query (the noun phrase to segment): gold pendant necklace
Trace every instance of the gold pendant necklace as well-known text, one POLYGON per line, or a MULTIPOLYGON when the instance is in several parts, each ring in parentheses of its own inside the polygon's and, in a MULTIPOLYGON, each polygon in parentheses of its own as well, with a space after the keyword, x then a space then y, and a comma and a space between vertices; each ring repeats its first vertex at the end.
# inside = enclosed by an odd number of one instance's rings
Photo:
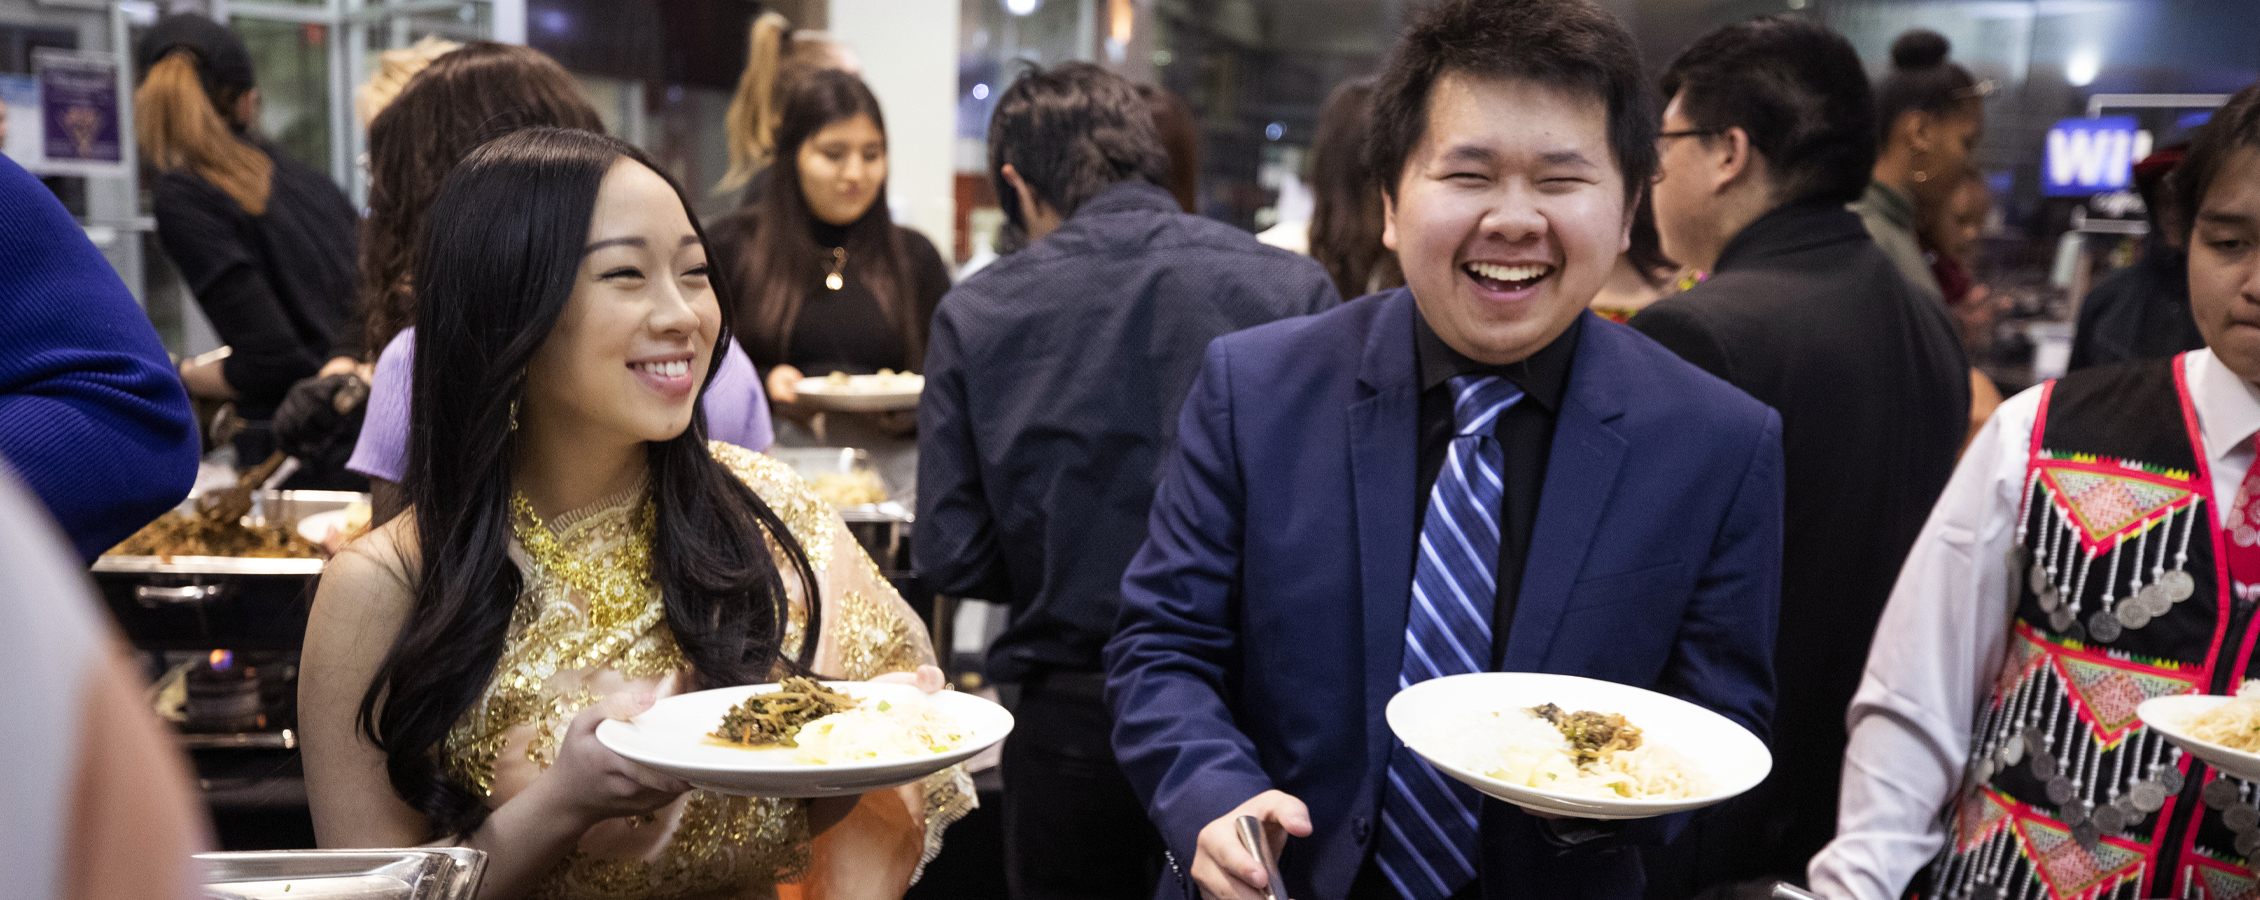
POLYGON ((847 249, 843 246, 832 249, 830 255, 830 269, 825 278, 825 284, 828 289, 835 292, 844 289, 844 279, 842 273, 848 254, 847 249))

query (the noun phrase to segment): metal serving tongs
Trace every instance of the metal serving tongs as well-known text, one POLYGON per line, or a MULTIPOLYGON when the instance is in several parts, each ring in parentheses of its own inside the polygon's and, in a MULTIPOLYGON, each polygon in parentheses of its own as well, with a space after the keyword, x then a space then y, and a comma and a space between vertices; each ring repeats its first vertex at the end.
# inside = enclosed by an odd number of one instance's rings
POLYGON ((289 457, 277 450, 265 461, 240 475, 235 485, 210 491, 199 497, 196 506, 198 515, 214 524, 237 524, 252 511, 253 503, 252 494, 274 476, 289 457))
POLYGON ((1277 858, 1265 837, 1263 825, 1255 816, 1243 815, 1234 820, 1238 835, 1244 846, 1262 861, 1267 879, 1266 897, 1270 900, 1290 900, 1280 874, 1277 858))

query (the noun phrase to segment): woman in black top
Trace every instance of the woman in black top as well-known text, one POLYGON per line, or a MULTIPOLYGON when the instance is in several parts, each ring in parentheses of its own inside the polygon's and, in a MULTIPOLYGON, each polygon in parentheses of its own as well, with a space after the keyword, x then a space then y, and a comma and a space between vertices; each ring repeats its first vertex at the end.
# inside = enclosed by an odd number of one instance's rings
POLYGON ((139 56, 148 71, 135 96, 138 146, 159 174, 152 193, 160 240, 231 355, 215 363, 183 363, 181 375, 194 397, 232 401, 250 426, 237 439, 238 465, 250 467, 266 459, 274 443, 266 425, 291 385, 321 369, 342 332, 352 327, 355 211, 329 178, 273 150, 248 130, 259 108, 249 54, 235 33, 201 16, 182 14, 162 19, 144 38, 139 56))
MULTIPOLYGON (((710 243, 735 295, 743 347, 759 368, 779 419, 809 426, 819 440, 870 447, 906 437, 914 417, 829 414, 821 421, 797 401, 796 385, 802 376, 919 370, 934 309, 950 285, 948 271, 935 247, 919 233, 891 223, 885 192, 887 153, 883 120, 876 99, 859 78, 844 72, 824 69, 797 79, 784 103, 767 190, 753 203, 715 223, 710 243)), ((781 427, 781 442, 792 436, 781 427)))

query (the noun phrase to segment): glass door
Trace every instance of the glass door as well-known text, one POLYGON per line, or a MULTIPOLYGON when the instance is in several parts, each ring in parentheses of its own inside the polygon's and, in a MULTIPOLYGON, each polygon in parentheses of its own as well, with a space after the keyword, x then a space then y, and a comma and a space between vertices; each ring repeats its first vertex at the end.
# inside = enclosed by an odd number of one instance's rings
POLYGON ((356 89, 378 71, 385 51, 407 47, 428 36, 458 42, 486 39, 523 43, 526 0, 214 0, 212 11, 243 35, 259 72, 262 100, 261 130, 296 159, 329 172, 358 205, 366 202, 367 188, 363 159, 367 133, 354 110, 356 89))

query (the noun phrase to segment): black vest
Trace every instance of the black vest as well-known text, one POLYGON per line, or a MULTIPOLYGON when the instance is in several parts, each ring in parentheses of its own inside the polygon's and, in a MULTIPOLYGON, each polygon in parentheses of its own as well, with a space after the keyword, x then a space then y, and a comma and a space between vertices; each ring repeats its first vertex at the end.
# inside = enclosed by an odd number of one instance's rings
POLYGON ((1990 700, 1978 713, 1965 789, 1952 811, 1949 841, 1921 892, 1930 898, 2128 900, 2147 897, 2248 898, 2260 893, 2250 860, 2260 856, 2260 804, 2253 785, 2217 776, 2142 725, 2134 710, 2144 699, 2184 693, 2228 694, 2245 678, 2254 638, 2252 604, 2232 602, 2221 561, 2219 518, 2179 357, 2075 373, 2047 387, 2035 427, 2016 542, 2005 563, 2015 602, 2007 651, 1990 700))

